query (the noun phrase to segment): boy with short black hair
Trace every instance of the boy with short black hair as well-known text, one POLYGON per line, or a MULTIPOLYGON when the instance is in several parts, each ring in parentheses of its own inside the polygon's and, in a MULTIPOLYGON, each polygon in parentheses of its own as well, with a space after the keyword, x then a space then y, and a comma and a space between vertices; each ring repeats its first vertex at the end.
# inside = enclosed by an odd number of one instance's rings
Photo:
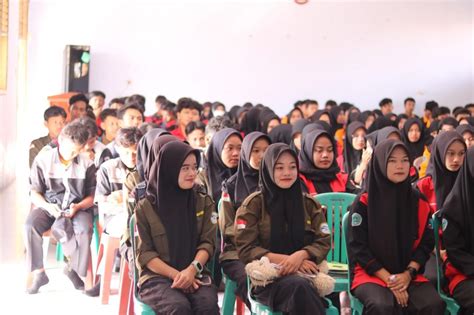
POLYGON ((175 136, 181 140, 185 140, 185 129, 188 123, 192 121, 199 121, 200 119, 202 109, 202 105, 196 101, 190 98, 181 98, 178 102, 176 110, 177 114, 177 128, 172 131, 171 130, 171 134, 175 136))
POLYGON ((380 110, 381 110, 383 115, 385 115, 389 114, 393 112, 393 103, 391 99, 389 98, 383 98, 379 103, 380 110))
POLYGON ((143 121, 144 116, 143 113, 142 108, 137 104, 131 104, 125 106, 119 110, 117 112, 117 117, 119 121, 119 124, 120 128, 136 127, 138 128, 141 124, 143 121))
POLYGON ((192 121, 187 125, 185 129, 186 137, 187 142, 195 149, 204 149, 206 146, 205 137, 205 133, 206 125, 200 121, 192 121))
POLYGON ((417 116, 414 113, 416 103, 414 98, 410 97, 409 97, 405 99, 404 102, 405 115, 407 115, 407 118, 413 118, 417 116))
POLYGON ((73 283, 74 287, 79 290, 84 289, 84 283, 81 277, 85 279, 90 256, 90 245, 92 233, 93 216, 90 209, 93 205, 94 193, 96 185, 96 168, 91 160, 80 155, 89 137, 89 133, 84 125, 76 121, 64 126, 58 138, 58 147, 40 152, 34 161, 31 171, 30 181, 31 185, 31 199, 36 208, 30 212, 26 221, 25 230, 26 259, 28 270, 34 273, 33 283, 26 291, 30 294, 36 294, 41 286, 46 285, 49 281, 44 269, 43 263, 42 234, 51 228, 54 236, 63 235, 58 240, 62 244, 64 253, 68 260, 68 265, 64 272, 73 283))
POLYGON ((145 122, 156 123, 154 124, 161 125, 163 121, 162 117, 162 113, 161 113, 164 107, 168 101, 166 97, 162 95, 158 95, 155 100, 156 110, 156 111, 152 116, 146 117, 145 122))
POLYGON ((71 117, 70 116, 70 121, 72 121, 78 118, 86 116, 87 114, 88 99, 87 98, 84 94, 79 94, 72 96, 69 100, 69 109, 71 117))
POLYGON ((434 110, 439 107, 438 103, 432 100, 433 101, 428 101, 425 105, 423 120, 424 124, 425 124, 426 128, 429 128, 431 124, 432 121, 434 120, 433 113, 434 110))
POLYGON ((119 128, 117 114, 117 109, 107 108, 100 113, 100 127, 102 130, 102 134, 99 140, 105 145, 109 144, 111 142, 115 139, 117 132, 119 128))
POLYGON ((93 119, 89 117, 83 117, 76 120, 84 125, 87 130, 89 134, 89 137, 83 150, 83 154, 84 154, 93 161, 98 168, 99 164, 99 159, 106 146, 102 143, 97 140, 98 127, 93 119))
POLYGON ((48 130, 48 135, 39 138, 32 141, 30 145, 29 156, 29 165, 31 169, 31 167, 35 158, 44 146, 48 145, 51 141, 56 140, 60 133, 66 122, 67 115, 64 109, 58 106, 53 105, 45 110, 44 115, 44 125, 48 130))
POLYGON ((95 116, 98 118, 104 106, 105 102, 106 94, 101 91, 93 91, 89 93, 89 100, 88 104, 91 106, 95 116))

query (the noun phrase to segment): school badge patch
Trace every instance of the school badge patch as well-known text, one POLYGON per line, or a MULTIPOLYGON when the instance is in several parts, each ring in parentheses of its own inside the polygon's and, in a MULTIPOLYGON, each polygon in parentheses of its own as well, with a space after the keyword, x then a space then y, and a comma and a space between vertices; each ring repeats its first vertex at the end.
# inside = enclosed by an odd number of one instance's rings
POLYGON ((362 222, 362 216, 358 213, 353 213, 352 217, 351 218, 351 226, 356 227, 356 226, 360 226, 362 222))
POLYGON ((328 224, 326 223, 322 223, 320 227, 321 234, 322 233, 328 235, 330 234, 330 230, 328 224))
POLYGON ((218 216, 217 212, 213 212, 211 216, 211 223, 215 225, 215 223, 216 225, 218 220, 218 216))

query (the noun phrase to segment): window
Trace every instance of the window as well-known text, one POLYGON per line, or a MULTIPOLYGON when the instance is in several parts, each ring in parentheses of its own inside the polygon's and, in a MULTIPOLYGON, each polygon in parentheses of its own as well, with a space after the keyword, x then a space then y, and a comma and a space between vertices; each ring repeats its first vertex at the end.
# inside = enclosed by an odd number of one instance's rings
POLYGON ((0 0, 0 91, 5 91, 7 86, 7 64, 8 58, 7 60, 8 50, 8 8, 9 10, 8 0, 0 0))

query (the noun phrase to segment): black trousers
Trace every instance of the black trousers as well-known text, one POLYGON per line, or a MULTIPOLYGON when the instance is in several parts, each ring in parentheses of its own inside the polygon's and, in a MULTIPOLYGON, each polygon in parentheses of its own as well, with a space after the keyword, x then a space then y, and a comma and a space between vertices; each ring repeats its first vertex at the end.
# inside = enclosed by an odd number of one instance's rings
MULTIPOLYGON (((49 230, 53 224, 55 220, 45 209, 37 208, 30 212, 27 218, 25 226, 25 236, 24 236, 26 251, 26 261, 28 272, 43 268, 43 251, 42 247, 43 241, 43 233, 49 230)), ((77 248, 70 258, 70 266, 79 276, 86 277, 90 254, 90 245, 92 237, 92 233, 93 217, 90 210, 81 210, 71 219, 77 244, 77 248)))
POLYGON ((474 279, 467 279, 458 284, 455 288, 453 292, 453 297, 456 301, 462 308, 462 314, 474 314, 474 279))
POLYGON ((409 300, 408 307, 403 309, 398 304, 395 297, 390 289, 376 284, 370 283, 363 284, 357 287, 353 292, 356 297, 364 304, 364 314, 369 315, 394 315, 403 314, 432 315, 443 315, 446 306, 433 286, 428 282, 423 283, 412 283, 408 289, 409 300))
MULTIPOLYGON (((436 289, 437 286, 437 277, 438 279, 437 272, 436 264, 437 262, 435 253, 431 253, 429 258, 425 265, 425 268, 424 275, 436 289)), ((441 282, 441 286, 443 287, 443 285, 441 282)))
POLYGON ((239 260, 226 260, 221 262, 221 266, 223 271, 225 275, 237 284, 237 288, 236 289, 235 294, 240 297, 242 301, 244 301, 248 308, 250 309, 250 303, 247 297, 247 275, 245 271, 245 264, 239 260))
POLYGON ((309 281, 296 275, 289 275, 278 279, 277 281, 265 287, 256 287, 253 292, 258 302, 262 303, 268 306, 273 310, 290 314, 298 315, 313 314, 311 315, 325 314, 325 306, 322 299, 318 294, 316 290, 309 281))
POLYGON ((178 289, 171 289, 172 282, 170 279, 159 276, 148 280, 143 283, 139 290, 140 299, 154 310, 156 314, 165 315, 190 315, 194 314, 199 315, 219 315, 219 311, 217 293, 217 289, 214 285, 206 286, 202 286, 194 293, 187 294, 178 289))

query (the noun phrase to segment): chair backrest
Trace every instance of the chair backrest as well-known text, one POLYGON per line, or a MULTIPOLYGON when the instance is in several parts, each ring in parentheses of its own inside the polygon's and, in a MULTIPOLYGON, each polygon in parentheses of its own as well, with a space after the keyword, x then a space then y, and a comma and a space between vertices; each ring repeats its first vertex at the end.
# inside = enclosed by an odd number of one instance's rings
POLYGON ((347 263, 346 242, 341 232, 342 226, 342 219, 344 215, 355 200, 356 195, 348 193, 323 193, 315 196, 315 198, 321 205, 325 206, 327 210, 326 217, 329 228, 332 231, 331 236, 331 247, 327 257, 327 262, 332 262, 347 263))
POLYGON ((136 246, 137 248, 136 239, 136 235, 135 231, 136 225, 136 217, 134 213, 130 218, 129 224, 130 236, 130 240, 132 247, 133 257, 133 261, 130 262, 131 265, 133 265, 133 276, 134 280, 133 285, 135 286, 135 290, 134 291, 135 297, 138 297, 136 287, 138 283, 139 272, 136 266, 135 258, 136 254, 136 246))
POLYGON ((444 276, 444 275, 439 265, 440 257, 440 247, 439 230, 442 225, 441 217, 439 215, 439 211, 438 211, 432 215, 432 224, 434 233, 435 247, 436 262, 437 278, 437 288, 438 292, 442 293, 441 286, 441 282, 444 276))
MULTIPOLYGON (((348 235, 349 222, 350 214, 349 212, 346 212, 343 217, 342 222, 342 231, 344 242, 344 246, 343 251, 345 252, 347 259, 347 263, 349 266, 350 260, 349 262, 348 246, 347 246, 349 242, 348 235)), ((351 286, 351 281, 350 272, 348 272, 349 285, 349 289, 351 286)))

